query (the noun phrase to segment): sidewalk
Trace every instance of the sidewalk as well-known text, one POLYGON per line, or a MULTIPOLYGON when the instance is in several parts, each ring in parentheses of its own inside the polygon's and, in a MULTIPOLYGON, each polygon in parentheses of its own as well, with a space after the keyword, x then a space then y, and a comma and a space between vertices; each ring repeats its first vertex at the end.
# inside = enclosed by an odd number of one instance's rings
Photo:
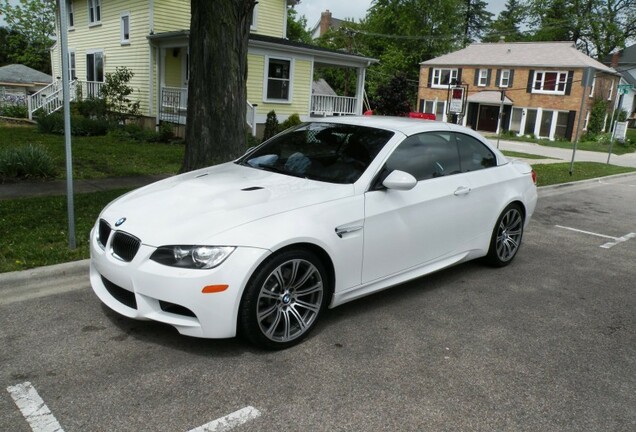
MULTIPOLYGON (((540 159, 532 160, 524 159, 531 163, 547 163, 570 162, 572 157, 572 149, 543 146, 535 143, 500 140, 498 149, 533 154, 553 158, 551 159, 540 159)), ((607 153, 577 150, 575 157, 575 162, 592 162, 607 163, 607 153)), ((610 160, 610 164, 619 166, 636 168, 636 153, 628 153, 630 154, 618 155, 612 154, 610 160)), ((497 145, 497 139, 490 138, 489 140, 493 146, 497 145)))
MULTIPOLYGON (((66 180, 55 180, 57 181, 37 182, 30 182, 10 183, 0 184, 0 201, 3 200, 27 197, 34 197, 66 195, 67 189, 66 180)), ((86 193, 117 189, 132 188, 137 188, 160 180, 169 177, 168 175, 150 175, 146 176, 122 177, 86 180, 76 180, 73 185, 74 193, 86 193)))

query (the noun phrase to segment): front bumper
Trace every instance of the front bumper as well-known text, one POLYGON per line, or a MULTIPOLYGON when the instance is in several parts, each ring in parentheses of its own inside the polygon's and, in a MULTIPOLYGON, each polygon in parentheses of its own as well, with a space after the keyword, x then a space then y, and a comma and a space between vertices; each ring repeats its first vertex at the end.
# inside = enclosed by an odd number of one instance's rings
POLYGON ((171 325, 184 335, 207 338, 224 338, 236 336, 238 312, 243 291, 251 275, 256 268, 271 252, 266 249, 239 247, 220 266, 208 270, 186 269, 171 267, 156 263, 149 258, 156 248, 142 244, 131 262, 124 262, 114 257, 110 251, 109 242, 104 249, 96 240, 95 229, 91 232, 90 243, 91 258, 90 269, 90 278, 92 289, 101 301, 111 309, 127 317, 142 320, 153 320, 171 325), (224 292, 203 294, 203 286, 225 284, 229 286, 224 292))

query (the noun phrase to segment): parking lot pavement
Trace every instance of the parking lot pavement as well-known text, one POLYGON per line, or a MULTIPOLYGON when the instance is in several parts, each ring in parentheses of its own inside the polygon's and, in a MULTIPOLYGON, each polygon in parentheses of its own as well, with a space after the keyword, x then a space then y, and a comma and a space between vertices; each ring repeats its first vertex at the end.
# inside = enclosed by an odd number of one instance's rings
MULTIPOLYGON (((302 430, 307 431, 429 430, 434 431, 487 430, 510 431, 632 431, 636 429, 636 237, 606 248, 601 245, 636 231, 636 175, 541 190, 537 211, 514 264, 495 270, 476 263, 464 264, 328 311, 316 330, 303 344, 283 352, 261 352, 238 340, 207 341, 183 337, 170 328, 154 323, 131 321, 103 308, 88 288, 0 305, 0 380, 3 390, 29 381, 64 431, 188 431, 251 406, 260 414, 233 428, 238 431, 302 430)), ((0 394, 0 430, 29 431, 29 425, 8 390, 0 394)))

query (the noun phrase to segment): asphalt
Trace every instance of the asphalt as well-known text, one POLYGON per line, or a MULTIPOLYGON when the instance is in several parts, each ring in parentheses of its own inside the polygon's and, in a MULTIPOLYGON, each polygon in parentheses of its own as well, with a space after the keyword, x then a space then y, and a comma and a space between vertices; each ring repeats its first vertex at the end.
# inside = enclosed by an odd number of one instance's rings
MULTIPOLYGON (((89 259, 16 272, 0 273, 0 304, 30 298, 45 296, 52 292, 60 290, 60 286, 65 286, 71 291, 76 284, 81 282, 88 272, 89 259), (26 295, 21 288, 29 284, 29 290, 26 295), (52 284, 53 279, 56 283, 52 284)), ((167 175, 154 175, 152 176, 122 177, 90 180, 75 180, 74 185, 74 193, 86 193, 129 188, 137 188, 168 177, 167 175)), ((66 180, 45 182, 0 184, 0 201, 8 199, 43 196, 66 195, 66 180)), ((560 148, 542 146, 534 143, 500 140, 498 149, 503 150, 539 155, 550 159, 522 159, 532 164, 537 163, 543 164, 570 161, 572 156, 572 150, 560 148)), ((607 163, 607 154, 588 151, 576 151, 575 161, 607 163)), ((611 154, 610 164, 636 168, 636 153, 621 155, 611 154)), ((582 183, 598 181, 594 179, 579 182, 543 187, 539 189, 559 188, 582 183)), ((493 145, 497 145, 497 139, 490 139, 493 145)))

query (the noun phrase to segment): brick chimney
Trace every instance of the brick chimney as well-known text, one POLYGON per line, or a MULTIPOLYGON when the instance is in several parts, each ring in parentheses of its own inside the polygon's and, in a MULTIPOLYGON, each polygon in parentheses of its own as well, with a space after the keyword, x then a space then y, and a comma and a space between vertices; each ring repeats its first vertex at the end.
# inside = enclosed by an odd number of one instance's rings
POLYGON ((329 29, 331 25, 331 22, 332 14, 327 8, 327 10, 321 13, 320 27, 320 31, 319 35, 321 36, 326 33, 329 29))
POLYGON ((618 52, 613 53, 611 59, 611 63, 610 65, 612 68, 617 67, 620 59, 620 51, 616 51, 618 52))

